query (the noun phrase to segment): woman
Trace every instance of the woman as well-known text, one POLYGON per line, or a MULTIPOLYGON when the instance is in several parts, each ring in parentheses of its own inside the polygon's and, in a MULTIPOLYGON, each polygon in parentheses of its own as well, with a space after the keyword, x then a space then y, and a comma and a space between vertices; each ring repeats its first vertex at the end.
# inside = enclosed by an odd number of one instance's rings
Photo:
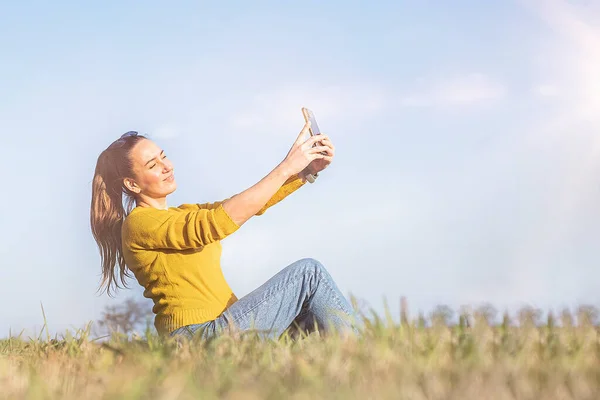
POLYGON ((221 202, 198 204, 183 204, 177 207, 167 207, 167 196, 176 190, 173 164, 154 142, 135 132, 127 132, 101 153, 98 159, 93 180, 91 210, 91 226, 93 235, 100 249, 103 277, 100 288, 105 287, 110 297, 111 286, 119 287, 116 268, 121 282, 125 286, 125 278, 132 271, 140 285, 145 288, 144 295, 154 301, 155 325, 160 335, 210 338, 226 330, 256 330, 264 337, 277 338, 290 327, 311 327, 314 322, 321 331, 357 331, 351 323, 355 317, 351 307, 323 266, 315 259, 302 259, 285 268, 253 292, 238 300, 223 276, 220 263, 222 240, 236 231, 252 216, 261 214, 296 190, 329 165, 334 157, 334 146, 326 135, 313 136, 304 140, 311 124, 307 122, 283 161, 261 180, 250 188, 221 202), (127 207, 122 207, 124 193, 127 207))

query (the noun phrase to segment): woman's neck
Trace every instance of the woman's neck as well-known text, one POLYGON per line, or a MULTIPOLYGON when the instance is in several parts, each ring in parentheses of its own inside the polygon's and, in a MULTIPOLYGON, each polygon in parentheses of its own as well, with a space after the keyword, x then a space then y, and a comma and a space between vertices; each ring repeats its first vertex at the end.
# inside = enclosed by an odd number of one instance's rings
POLYGON ((159 199, 140 199, 136 201, 136 206, 141 207, 150 207, 162 210, 166 210, 168 209, 166 197, 165 198, 159 199))

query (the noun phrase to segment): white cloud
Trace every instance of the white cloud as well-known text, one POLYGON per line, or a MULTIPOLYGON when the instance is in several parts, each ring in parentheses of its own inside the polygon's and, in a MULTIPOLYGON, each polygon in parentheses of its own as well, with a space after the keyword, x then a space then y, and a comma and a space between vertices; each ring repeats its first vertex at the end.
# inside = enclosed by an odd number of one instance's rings
POLYGON ((523 4, 529 8, 540 18, 557 34, 557 38, 549 53, 542 54, 546 64, 549 63, 559 71, 556 80, 562 80, 565 84, 565 94, 575 101, 570 101, 570 106, 568 111, 573 119, 586 118, 598 118, 600 114, 600 62, 600 29, 598 24, 600 20, 600 13, 598 7, 587 3, 577 5, 572 2, 561 0, 523 0, 523 4))
MULTIPOLYGON (((596 160, 600 157, 600 139, 596 132, 600 125, 600 62, 600 24, 600 13, 598 7, 587 3, 576 4, 572 2, 561 0, 522 0, 524 4, 555 33, 553 44, 540 50, 535 57, 542 61, 539 74, 546 73, 546 65, 553 65, 554 76, 549 77, 552 83, 539 86, 536 91, 541 95, 559 95, 565 100, 560 112, 553 114, 533 129, 532 137, 539 143, 547 142, 550 135, 556 140, 562 141, 564 146, 572 146, 576 140, 588 140, 593 144, 589 147, 591 159, 596 160), (578 123, 587 124, 591 129, 572 129, 578 123)), ((577 163, 581 164, 583 160, 578 156, 577 163)))
POLYGON ((275 132, 280 131, 287 132, 290 126, 300 126, 303 122, 301 107, 307 107, 313 110, 317 118, 324 115, 330 121, 338 119, 346 119, 350 116, 361 119, 375 115, 385 107, 385 95, 381 89, 366 85, 355 85, 333 86, 309 84, 291 84, 257 94, 248 100, 246 108, 234 112, 230 119, 230 126, 235 129, 252 130, 268 131, 275 132))
POLYGON ((551 97, 556 96, 559 94, 559 90, 557 86, 550 84, 543 84, 534 88, 534 92, 539 95, 545 97, 551 97))
MULTIPOLYGON (((600 126, 600 73, 600 31, 597 27, 600 20, 598 9, 561 0, 522 0, 524 4, 554 32, 551 46, 540 48, 533 57, 542 61, 538 74, 553 84, 544 84, 533 89, 540 96, 559 96, 563 101, 557 111, 548 112, 532 124, 526 136, 526 146, 532 148, 539 163, 547 166, 540 174, 540 181, 545 181, 546 197, 539 202, 540 218, 530 225, 528 234, 516 251, 513 264, 519 272, 514 284, 522 290, 527 290, 525 282, 536 276, 543 276, 552 260, 543 254, 552 254, 553 249, 566 249, 568 243, 587 229, 581 222, 593 220, 597 209, 597 185, 600 166, 600 138, 597 133, 600 126)), ((551 292, 551 287, 538 282, 540 292, 551 292)), ((567 276, 573 280, 575 270, 567 276)))
POLYGON ((406 106, 414 106, 419 107, 467 105, 501 98, 505 95, 506 91, 503 85, 494 81, 486 75, 479 73, 475 73, 441 82, 434 82, 429 85, 418 92, 407 96, 401 99, 401 105, 406 106))

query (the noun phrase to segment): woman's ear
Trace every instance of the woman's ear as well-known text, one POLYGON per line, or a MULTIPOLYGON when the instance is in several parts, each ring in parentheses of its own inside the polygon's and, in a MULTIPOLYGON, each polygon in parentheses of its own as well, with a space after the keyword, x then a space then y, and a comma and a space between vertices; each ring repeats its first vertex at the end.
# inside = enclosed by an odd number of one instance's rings
POLYGON ((141 191, 141 189, 133 179, 128 178, 124 178, 124 180, 123 182, 125 187, 130 191, 134 193, 139 194, 141 191))

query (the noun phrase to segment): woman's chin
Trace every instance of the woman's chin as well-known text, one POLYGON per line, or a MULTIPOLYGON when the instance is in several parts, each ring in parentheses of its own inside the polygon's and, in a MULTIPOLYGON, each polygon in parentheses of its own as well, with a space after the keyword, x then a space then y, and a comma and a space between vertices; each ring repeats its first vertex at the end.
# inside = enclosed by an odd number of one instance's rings
POLYGON ((177 184, 174 180, 173 182, 170 182, 170 183, 166 189, 167 195, 173 193, 177 188, 177 184))

